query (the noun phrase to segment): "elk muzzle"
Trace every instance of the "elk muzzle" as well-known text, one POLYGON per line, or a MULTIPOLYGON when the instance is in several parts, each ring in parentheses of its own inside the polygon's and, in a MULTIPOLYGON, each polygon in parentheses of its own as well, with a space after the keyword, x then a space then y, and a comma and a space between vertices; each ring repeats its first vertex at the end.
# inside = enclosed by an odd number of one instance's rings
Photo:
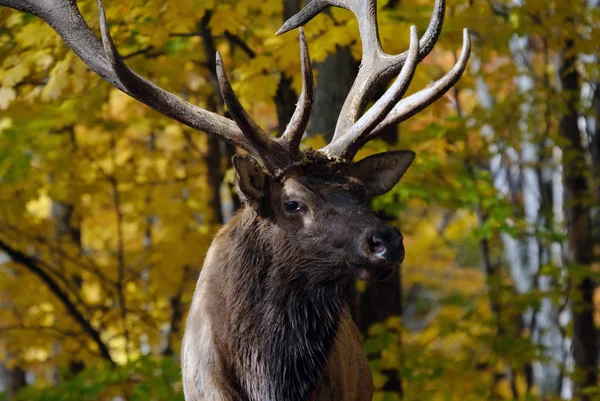
POLYGON ((363 261, 357 267, 355 264, 355 273, 358 278, 371 281, 374 280, 378 281, 387 279, 392 275, 395 269, 404 259, 404 250, 402 234, 394 227, 386 226, 383 228, 368 231, 362 236, 360 248, 360 256, 363 261))

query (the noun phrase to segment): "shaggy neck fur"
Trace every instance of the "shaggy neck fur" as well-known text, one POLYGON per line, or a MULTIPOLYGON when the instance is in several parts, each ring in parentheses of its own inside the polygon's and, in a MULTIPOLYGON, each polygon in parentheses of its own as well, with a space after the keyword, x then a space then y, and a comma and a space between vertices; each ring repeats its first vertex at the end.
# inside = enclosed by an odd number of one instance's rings
POLYGON ((210 297, 209 311, 216 348, 220 354, 222 374, 229 378, 231 389, 240 399, 256 401, 306 401, 310 398, 322 374, 336 336, 341 314, 346 306, 347 281, 337 280, 323 282, 322 278, 311 276, 318 256, 302 255, 292 251, 293 242, 277 236, 277 228, 266 219, 260 219, 252 210, 244 210, 219 235, 215 242, 220 267, 210 286, 218 293, 210 297))

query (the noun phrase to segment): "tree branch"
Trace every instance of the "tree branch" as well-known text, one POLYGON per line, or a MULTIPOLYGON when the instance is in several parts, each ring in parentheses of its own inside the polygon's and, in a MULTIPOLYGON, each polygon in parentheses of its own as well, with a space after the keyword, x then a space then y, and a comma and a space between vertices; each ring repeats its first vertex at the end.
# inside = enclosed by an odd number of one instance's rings
MULTIPOLYGON (((116 284, 117 292, 119 300, 123 329, 123 333, 125 338, 125 353, 129 361, 129 350, 130 340, 129 329, 127 321, 126 299, 125 284, 125 271, 126 267, 125 256, 125 245, 123 229, 124 216, 121 207, 121 196, 115 176, 111 174, 108 178, 112 191, 112 195, 113 205, 116 217, 117 235, 117 256, 118 278, 116 284)), ((111 143, 112 150, 111 155, 112 164, 116 168, 115 155, 116 144, 114 136, 112 136, 111 143)))
POLYGON ((153 50, 154 48, 155 47, 151 45, 147 47, 131 53, 120 57, 124 60, 134 57, 138 55, 146 54, 153 50))
POLYGON ((256 57, 256 52, 249 47, 241 38, 233 34, 228 31, 225 31, 225 36, 230 42, 230 43, 239 48, 251 59, 256 57))
POLYGON ((115 364, 106 345, 102 340, 100 334, 83 315, 71 300, 68 295, 52 277, 39 265, 39 261, 34 258, 28 256, 22 252, 5 243, 0 240, 0 250, 4 251, 14 262, 20 264, 44 282, 49 290, 59 299, 70 315, 91 338, 98 348, 103 359, 113 364, 115 364))
POLYGON ((176 294, 170 298, 171 312, 170 330, 168 336, 167 345, 162 354, 168 356, 173 355, 173 344, 175 340, 175 335, 180 329, 180 327, 184 314, 183 308, 184 304, 182 301, 187 284, 192 272, 191 266, 185 265, 183 271, 182 279, 176 294))
MULTIPOLYGON (((256 57, 256 52, 246 43, 238 36, 228 31, 224 31, 224 36, 231 44, 239 48, 250 58, 256 57)), ((201 32, 189 32, 173 33, 169 34, 169 37, 182 37, 186 38, 195 37, 199 37, 206 38, 206 30, 201 28, 201 32)), ((207 12, 201 23, 203 27, 208 25, 206 21, 209 21, 212 15, 212 12, 207 12)))

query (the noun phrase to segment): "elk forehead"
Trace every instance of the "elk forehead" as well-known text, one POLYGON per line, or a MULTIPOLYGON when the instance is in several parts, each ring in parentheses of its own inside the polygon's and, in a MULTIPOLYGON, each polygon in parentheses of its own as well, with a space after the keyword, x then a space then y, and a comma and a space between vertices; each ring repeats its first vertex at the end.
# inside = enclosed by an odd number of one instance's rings
POLYGON ((298 175, 287 178, 283 183, 282 196, 284 200, 294 200, 294 198, 309 199, 313 200, 317 206, 320 204, 329 204, 333 206, 341 212, 349 207, 356 207, 365 204, 367 200, 365 193, 364 187, 360 181, 354 178, 348 176, 322 177, 307 175, 298 175))
POLYGON ((324 196, 327 194, 338 195, 343 193, 348 194, 353 194, 359 197, 365 193, 363 183, 358 179, 350 175, 348 171, 348 164, 334 161, 322 156, 315 152, 309 151, 303 153, 308 162, 300 167, 289 171, 282 179, 283 183, 284 193, 293 193, 295 192, 299 194, 308 192, 324 196))

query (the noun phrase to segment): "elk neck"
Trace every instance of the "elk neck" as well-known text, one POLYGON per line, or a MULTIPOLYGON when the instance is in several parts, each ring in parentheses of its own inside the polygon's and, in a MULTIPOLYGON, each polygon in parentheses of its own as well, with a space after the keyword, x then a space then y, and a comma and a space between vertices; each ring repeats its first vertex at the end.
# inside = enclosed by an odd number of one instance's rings
POLYGON ((302 254, 294 249, 293 244, 279 236, 278 228, 267 219, 260 218, 253 210, 245 208, 220 232, 213 243, 211 251, 215 258, 203 268, 210 270, 209 296, 205 300, 215 342, 226 375, 239 385, 237 391, 243 399, 267 401, 274 400, 307 401, 318 384, 336 337, 341 315, 347 307, 349 280, 341 279, 325 281, 320 271, 328 268, 316 256, 302 254))

